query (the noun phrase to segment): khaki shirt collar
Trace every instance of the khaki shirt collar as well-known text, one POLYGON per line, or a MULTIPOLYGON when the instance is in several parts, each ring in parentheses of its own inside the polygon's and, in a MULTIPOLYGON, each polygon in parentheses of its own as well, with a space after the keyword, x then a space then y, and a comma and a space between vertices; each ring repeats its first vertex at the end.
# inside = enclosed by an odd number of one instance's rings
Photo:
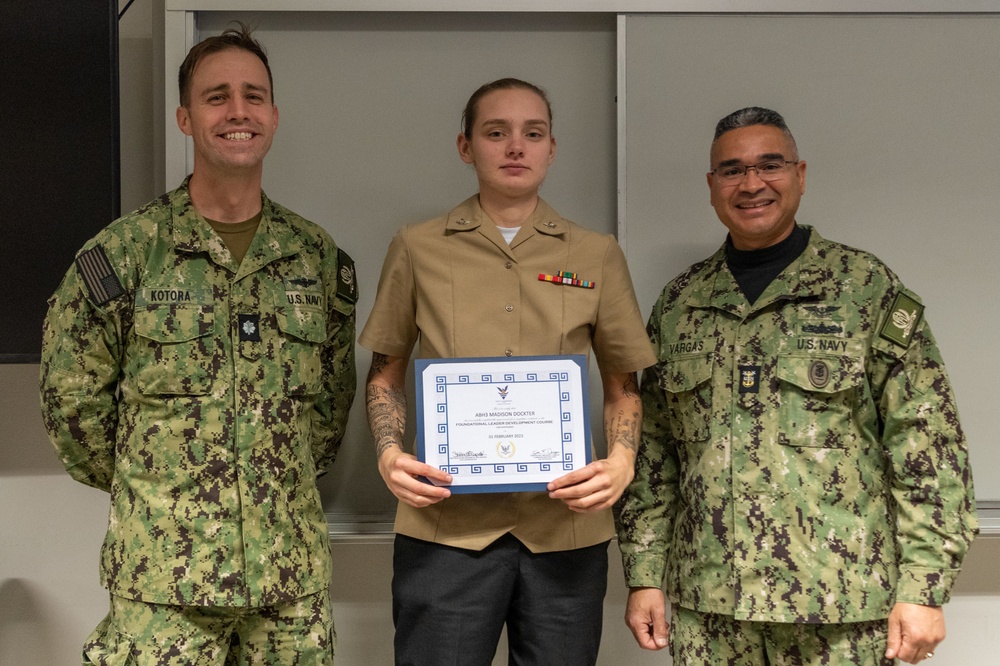
POLYGON ((512 250, 538 232, 550 236, 558 236, 569 232, 569 225, 549 204, 539 197, 536 208, 523 225, 510 246, 503 238, 495 224, 482 209, 477 194, 464 201, 452 210, 447 216, 446 229, 450 232, 466 232, 476 230, 505 253, 513 258, 512 250))

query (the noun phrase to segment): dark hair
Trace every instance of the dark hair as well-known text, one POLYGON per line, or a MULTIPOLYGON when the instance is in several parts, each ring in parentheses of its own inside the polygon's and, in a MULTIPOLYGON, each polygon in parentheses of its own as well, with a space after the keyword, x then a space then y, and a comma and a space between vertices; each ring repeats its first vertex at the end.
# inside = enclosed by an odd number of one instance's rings
POLYGON ((209 37, 192 47, 185 58, 179 69, 178 77, 179 95, 181 105, 187 107, 190 103, 190 87, 192 75, 197 64, 204 56, 230 49, 241 49, 256 55, 263 63, 267 72, 271 90, 272 104, 274 97, 272 74, 265 51, 259 42, 252 37, 252 29, 242 22, 236 22, 239 28, 229 28, 220 35, 209 37))
POLYGON ((776 127, 781 130, 795 147, 795 140, 783 117, 777 112, 763 107, 751 106, 736 111, 721 119, 716 125, 713 143, 726 132, 740 128, 760 125, 776 127))
POLYGON ((488 93, 499 90, 520 89, 528 90, 538 95, 545 103, 549 117, 550 129, 552 122, 552 112, 551 105, 544 90, 533 84, 519 79, 507 77, 483 85, 474 92, 468 101, 462 115, 462 130, 465 137, 470 140, 479 101, 488 93))

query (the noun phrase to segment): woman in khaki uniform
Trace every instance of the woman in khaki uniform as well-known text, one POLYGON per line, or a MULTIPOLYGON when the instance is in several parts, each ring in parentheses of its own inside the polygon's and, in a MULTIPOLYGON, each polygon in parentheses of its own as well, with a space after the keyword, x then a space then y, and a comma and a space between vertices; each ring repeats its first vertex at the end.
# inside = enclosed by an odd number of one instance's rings
POLYGON ((396 522, 393 589, 396 664, 491 664, 503 625, 507 625, 511 663, 580 666, 596 663, 607 569, 607 542, 614 533, 610 508, 632 479, 641 412, 635 373, 655 362, 636 301, 623 253, 613 237, 590 231, 562 218, 537 194, 556 152, 549 101, 537 86, 515 79, 501 79, 477 89, 466 107, 457 146, 460 158, 475 167, 480 191, 446 215, 402 229, 392 240, 382 271, 376 301, 359 342, 374 352, 367 388, 367 408, 382 477, 400 501, 396 522), (450 475, 418 461, 404 445, 406 366, 418 339, 420 358, 481 357, 586 354, 593 348, 601 374, 608 456, 548 483, 548 491, 452 495, 449 489, 424 483, 419 476, 450 484, 450 475), (595 284, 590 288, 541 280, 564 270, 595 284))

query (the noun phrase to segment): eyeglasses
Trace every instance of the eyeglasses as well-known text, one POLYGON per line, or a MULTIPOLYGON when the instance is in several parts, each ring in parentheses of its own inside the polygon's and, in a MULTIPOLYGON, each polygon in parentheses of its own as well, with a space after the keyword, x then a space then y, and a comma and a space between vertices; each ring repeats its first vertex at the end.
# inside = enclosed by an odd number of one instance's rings
POLYGON ((720 166, 711 172, 721 184, 730 185, 741 182, 747 174, 749 169, 753 169, 761 180, 768 182, 777 180, 783 177, 787 171, 789 165, 798 164, 798 160, 793 161, 787 160, 781 161, 769 160, 752 165, 732 165, 720 166))

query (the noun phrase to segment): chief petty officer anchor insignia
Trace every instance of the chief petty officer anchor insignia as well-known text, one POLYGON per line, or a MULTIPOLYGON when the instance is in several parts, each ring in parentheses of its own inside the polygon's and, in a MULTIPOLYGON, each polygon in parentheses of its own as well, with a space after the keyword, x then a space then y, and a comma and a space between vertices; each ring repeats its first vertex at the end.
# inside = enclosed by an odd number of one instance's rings
MULTIPOLYGON (((761 365, 741 365, 739 368, 739 393, 758 393, 760 386, 761 365)), ((813 386, 817 388, 823 388, 830 382, 830 371, 828 365, 823 361, 819 360, 813 362, 809 367, 809 379, 813 386)))
POLYGON ((739 393, 759 393, 760 381, 761 366, 757 365, 739 365, 739 393))

